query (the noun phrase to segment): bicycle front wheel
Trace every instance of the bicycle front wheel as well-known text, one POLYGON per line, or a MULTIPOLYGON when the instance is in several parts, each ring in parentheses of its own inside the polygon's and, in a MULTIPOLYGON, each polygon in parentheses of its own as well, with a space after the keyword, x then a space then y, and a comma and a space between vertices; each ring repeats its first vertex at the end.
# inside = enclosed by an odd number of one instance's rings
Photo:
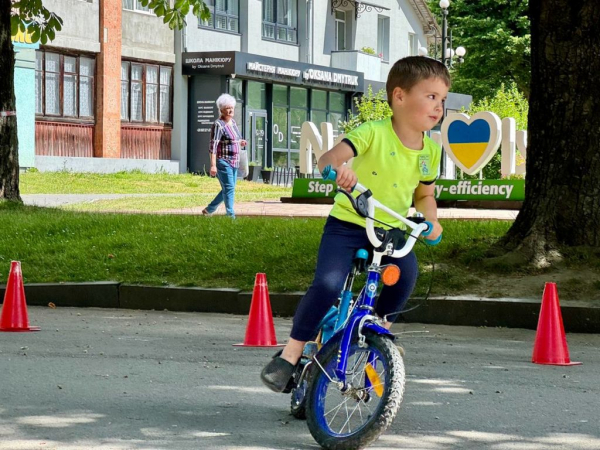
MULTIPOLYGON (((366 338, 366 346, 361 348, 356 339, 352 344, 349 352, 346 373, 348 388, 343 392, 315 365, 307 394, 306 418, 309 429, 316 441, 325 449, 355 449, 364 448, 374 441, 389 427, 397 413, 403 398, 405 383, 404 363, 401 355, 394 343, 388 338, 380 335, 368 334, 366 338)), ((319 362, 332 378, 337 362, 338 346, 333 346, 325 354, 319 357, 319 362)))

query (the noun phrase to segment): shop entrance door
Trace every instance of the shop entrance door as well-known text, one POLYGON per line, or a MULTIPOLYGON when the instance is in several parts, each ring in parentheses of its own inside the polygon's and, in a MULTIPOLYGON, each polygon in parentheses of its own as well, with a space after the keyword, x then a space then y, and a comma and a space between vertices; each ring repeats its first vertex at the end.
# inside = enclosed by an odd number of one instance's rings
POLYGON ((268 164, 267 149, 267 142, 268 138, 267 129, 267 112, 263 110, 256 110, 252 111, 249 111, 249 125, 250 135, 248 140, 249 150, 249 162, 253 162, 264 167, 268 164))

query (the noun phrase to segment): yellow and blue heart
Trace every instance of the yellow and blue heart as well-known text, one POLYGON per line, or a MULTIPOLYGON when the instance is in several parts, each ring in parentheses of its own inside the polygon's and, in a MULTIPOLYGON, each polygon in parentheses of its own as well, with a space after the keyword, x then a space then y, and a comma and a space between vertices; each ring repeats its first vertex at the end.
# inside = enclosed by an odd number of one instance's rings
POLYGON ((491 133, 490 126, 486 120, 482 119, 477 119, 470 124, 457 120, 452 122, 449 126, 447 135, 448 143, 455 157, 467 168, 472 168, 480 159, 490 143, 491 133))

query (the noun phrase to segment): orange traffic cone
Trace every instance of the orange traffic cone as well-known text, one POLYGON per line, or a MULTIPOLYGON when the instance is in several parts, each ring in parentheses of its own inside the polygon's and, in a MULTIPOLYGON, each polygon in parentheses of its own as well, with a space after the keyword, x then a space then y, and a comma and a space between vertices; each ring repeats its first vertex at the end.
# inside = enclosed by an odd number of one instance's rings
POLYGON ((3 304, 2 312, 0 318, 0 331, 20 332, 37 331, 41 328, 29 326, 29 325, 22 274, 21 269, 20 262, 16 261, 12 261, 3 304))
POLYGON ((249 316, 244 343, 240 344, 234 344, 234 346, 261 347, 274 347, 278 346, 276 338, 266 278, 266 274, 257 272, 255 282, 249 316))
POLYGON ((558 297, 556 284, 548 282, 545 286, 538 323, 536 336, 532 358, 532 362, 537 364, 556 365, 560 365, 564 366, 582 364, 579 362, 571 362, 569 355, 558 297))

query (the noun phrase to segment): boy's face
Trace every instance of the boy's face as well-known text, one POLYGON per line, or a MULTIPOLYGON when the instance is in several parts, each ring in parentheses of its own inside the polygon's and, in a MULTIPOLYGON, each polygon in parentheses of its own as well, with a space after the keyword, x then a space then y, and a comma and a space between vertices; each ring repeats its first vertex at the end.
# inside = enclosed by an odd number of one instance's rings
POLYGON ((412 87, 408 92, 400 88, 394 89, 392 107, 394 114, 401 116, 403 121, 407 121, 415 130, 421 131, 427 131, 433 128, 439 121, 442 117, 443 113, 444 105, 449 90, 447 85, 440 78, 430 78, 421 81, 412 87))

